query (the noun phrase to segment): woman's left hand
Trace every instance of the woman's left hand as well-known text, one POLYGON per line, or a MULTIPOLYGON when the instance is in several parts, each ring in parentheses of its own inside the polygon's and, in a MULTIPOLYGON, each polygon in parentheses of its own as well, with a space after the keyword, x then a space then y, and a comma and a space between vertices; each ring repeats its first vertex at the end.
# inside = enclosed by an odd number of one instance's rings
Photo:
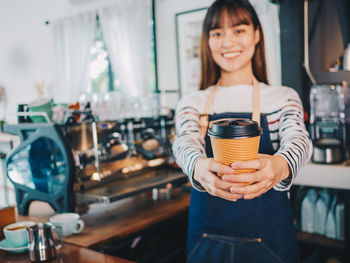
POLYGON ((289 175, 291 171, 289 166, 285 158, 281 156, 277 155, 274 156, 265 154, 259 154, 258 158, 253 160, 236 162, 231 164, 232 169, 256 169, 256 171, 252 173, 245 173, 230 175, 224 175, 222 178, 223 181, 228 182, 236 184, 229 189, 231 193, 239 195, 243 195, 243 199, 252 199, 261 195, 269 190, 282 180, 286 179, 289 175), (244 183, 248 185, 237 186, 237 183, 244 183))

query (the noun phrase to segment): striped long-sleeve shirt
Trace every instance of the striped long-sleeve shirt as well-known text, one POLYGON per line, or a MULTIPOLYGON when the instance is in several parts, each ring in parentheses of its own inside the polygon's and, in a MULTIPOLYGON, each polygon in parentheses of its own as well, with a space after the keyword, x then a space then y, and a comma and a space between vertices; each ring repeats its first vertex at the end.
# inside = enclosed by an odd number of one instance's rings
MULTIPOLYGON (((273 148, 277 151, 274 155, 281 155, 286 159, 291 169, 291 173, 288 178, 278 183, 273 189, 281 191, 289 190, 301 167, 305 165, 310 158, 312 153, 312 144, 308 133, 305 128, 303 117, 303 108, 298 94, 292 88, 277 86, 270 86, 260 83, 260 109, 261 113, 266 115, 270 137, 273 148)), ((195 163, 198 158, 206 156, 205 149, 205 142, 201 135, 199 125, 199 117, 203 110, 204 106, 209 94, 214 86, 202 91, 196 91, 184 96, 177 105, 176 112, 176 137, 173 147, 174 155, 177 163, 188 176, 194 188, 200 191, 204 191, 203 187, 193 179, 193 172, 195 163)), ((230 87, 219 87, 212 103, 209 114, 233 112, 240 113, 247 113, 252 112, 253 92, 253 87, 249 85, 238 85, 230 87)))

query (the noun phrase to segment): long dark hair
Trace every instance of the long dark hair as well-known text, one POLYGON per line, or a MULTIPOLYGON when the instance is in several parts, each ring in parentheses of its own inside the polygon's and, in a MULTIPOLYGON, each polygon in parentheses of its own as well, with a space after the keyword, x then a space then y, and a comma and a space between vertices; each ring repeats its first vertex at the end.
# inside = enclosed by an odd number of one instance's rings
POLYGON ((200 46, 201 48, 201 76, 199 89, 203 90, 214 84, 219 80, 221 72, 220 73, 220 68, 214 61, 211 55, 209 44, 209 33, 211 29, 219 28, 222 23, 223 14, 226 12, 230 19, 232 26, 243 24, 247 25, 252 24, 255 30, 258 29, 260 36, 260 42, 256 45, 254 54, 252 60, 253 74, 259 81, 268 84, 266 69, 265 51, 263 31, 258 17, 252 5, 246 0, 216 0, 209 8, 204 20, 200 46))

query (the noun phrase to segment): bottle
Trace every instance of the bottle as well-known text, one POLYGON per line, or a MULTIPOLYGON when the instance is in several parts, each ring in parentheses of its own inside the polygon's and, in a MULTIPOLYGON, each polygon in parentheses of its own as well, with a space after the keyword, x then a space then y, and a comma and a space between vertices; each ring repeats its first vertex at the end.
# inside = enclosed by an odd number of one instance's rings
POLYGON ((346 71, 350 71, 350 43, 348 43, 347 47, 346 47, 343 59, 343 70, 346 71))
POLYGON ((337 234, 337 227, 335 215, 335 209, 337 202, 337 195, 335 194, 332 202, 328 211, 325 226, 325 236, 335 239, 337 234))
POLYGON ((345 239, 345 234, 344 209, 344 203, 342 200, 338 199, 338 202, 335 208, 335 215, 337 227, 336 239, 343 240, 345 239))
POLYGON ((330 197, 329 193, 327 189, 323 189, 320 194, 320 196, 317 201, 315 205, 314 222, 315 227, 314 229, 315 233, 321 234, 325 234, 325 224, 327 216, 328 206, 329 208, 330 197))
POLYGON ((303 199, 301 207, 301 227, 302 231, 312 233, 314 232, 314 213, 315 203, 317 200, 317 195, 315 189, 311 188, 308 192, 304 199, 303 199))
POLYGON ((302 202, 307 194, 310 188, 305 186, 299 186, 294 196, 294 198, 295 199, 291 200, 293 205, 293 214, 295 215, 296 221, 296 225, 297 229, 301 230, 301 212, 302 202))

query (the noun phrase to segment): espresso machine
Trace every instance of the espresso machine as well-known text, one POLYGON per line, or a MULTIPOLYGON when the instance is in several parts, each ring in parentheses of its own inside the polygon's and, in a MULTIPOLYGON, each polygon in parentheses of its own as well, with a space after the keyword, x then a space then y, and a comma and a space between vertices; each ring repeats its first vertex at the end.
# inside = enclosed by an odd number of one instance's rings
POLYGON ((20 123, 16 125, 3 125, 3 132, 19 136, 21 142, 19 146, 8 153, 6 159, 6 166, 7 176, 14 185, 19 214, 27 215, 31 201, 38 200, 47 202, 58 212, 76 211, 85 212, 91 204, 102 203, 107 204, 146 191, 150 191, 170 185, 174 187, 187 183, 187 177, 176 165, 172 156, 171 145, 174 135, 174 114, 170 110, 169 114, 154 117, 134 118, 129 118, 116 121, 97 121, 90 110, 72 110, 70 116, 64 124, 48 123, 20 123))
POLYGON ((312 161, 316 163, 326 164, 341 163, 347 158, 348 146, 346 135, 346 104, 347 86, 343 84, 327 85, 315 85, 311 88, 310 95, 310 132, 314 147, 312 161))

